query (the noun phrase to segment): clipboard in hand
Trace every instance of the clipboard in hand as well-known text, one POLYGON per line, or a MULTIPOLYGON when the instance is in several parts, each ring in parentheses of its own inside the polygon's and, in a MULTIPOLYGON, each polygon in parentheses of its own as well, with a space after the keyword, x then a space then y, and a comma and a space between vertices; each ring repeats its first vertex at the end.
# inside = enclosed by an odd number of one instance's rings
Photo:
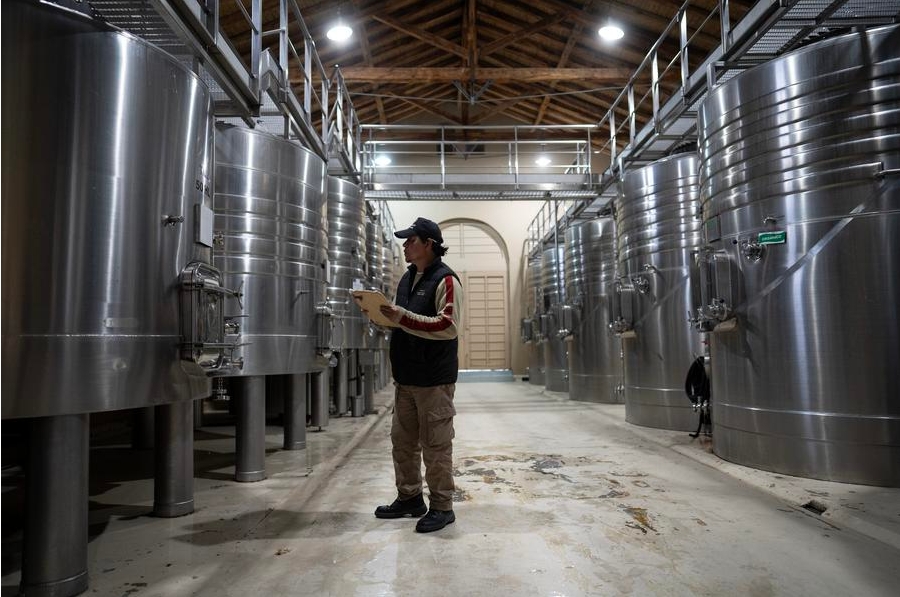
POLYGON ((356 304, 360 306, 364 313, 374 324, 385 327, 400 327, 390 320, 381 313, 380 308, 383 305, 391 305, 390 301, 379 291, 359 290, 352 290, 351 294, 356 300, 356 304))

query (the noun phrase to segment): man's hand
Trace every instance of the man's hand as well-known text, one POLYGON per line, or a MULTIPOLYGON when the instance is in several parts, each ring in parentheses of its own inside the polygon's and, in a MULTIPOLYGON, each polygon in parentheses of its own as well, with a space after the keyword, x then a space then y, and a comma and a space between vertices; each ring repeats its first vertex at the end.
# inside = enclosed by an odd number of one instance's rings
POLYGON ((380 312, 387 318, 394 323, 399 323, 402 318, 403 314, 402 310, 398 307, 394 305, 382 305, 380 308, 380 312))

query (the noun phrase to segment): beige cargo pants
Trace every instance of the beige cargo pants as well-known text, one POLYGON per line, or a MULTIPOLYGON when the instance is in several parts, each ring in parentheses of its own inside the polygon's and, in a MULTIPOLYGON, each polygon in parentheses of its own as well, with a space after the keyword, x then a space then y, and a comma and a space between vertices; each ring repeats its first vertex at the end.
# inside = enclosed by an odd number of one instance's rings
POLYGON ((431 387, 422 387, 396 384, 391 436, 393 448, 392 452, 398 498, 409 499, 423 491, 421 468, 423 460, 425 465, 425 480, 428 486, 430 508, 436 510, 452 510, 452 496, 454 489, 452 455, 452 441, 454 437, 453 417, 456 413, 453 403, 455 383, 431 387))

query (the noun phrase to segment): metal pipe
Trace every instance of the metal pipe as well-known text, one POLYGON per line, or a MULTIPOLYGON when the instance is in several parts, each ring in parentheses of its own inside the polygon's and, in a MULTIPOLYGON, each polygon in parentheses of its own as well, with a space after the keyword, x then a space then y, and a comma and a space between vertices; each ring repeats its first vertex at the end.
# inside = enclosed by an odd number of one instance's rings
POLYGON ((31 422, 26 489, 26 514, 23 545, 20 591, 22 595, 57 596, 77 595, 88 589, 87 557, 88 521, 89 414, 79 414, 36 418, 31 422))
POLYGON ((266 478, 265 465, 265 376, 246 376, 233 378, 233 382, 237 390, 236 451, 235 480, 239 482, 256 482, 266 478))
POLYGON ((156 443, 154 485, 154 499, 153 516, 171 518, 189 514, 194 511, 193 416, 193 401, 181 401, 173 403, 155 406, 155 439, 156 443))
POLYGON ((328 402, 328 378, 327 371, 318 371, 311 374, 311 390, 310 394, 311 418, 311 425, 320 429, 327 426, 329 421, 328 402))
POLYGON ((307 374, 293 374, 285 376, 286 388, 284 396, 284 421, 283 450, 301 450, 306 448, 306 412, 307 390, 307 374))

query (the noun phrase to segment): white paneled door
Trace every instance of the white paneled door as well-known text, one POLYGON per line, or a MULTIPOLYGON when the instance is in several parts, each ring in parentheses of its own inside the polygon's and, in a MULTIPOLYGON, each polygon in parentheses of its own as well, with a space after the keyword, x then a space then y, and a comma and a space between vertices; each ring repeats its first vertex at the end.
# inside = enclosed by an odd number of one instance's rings
POLYGON ((464 301, 459 353, 460 369, 510 369, 508 326, 508 300, 507 259, 497 240, 484 224, 472 222, 458 222, 442 226, 445 242, 451 249, 445 260, 459 275, 464 288, 464 301))
POLYGON ((464 272, 463 279, 465 294, 464 329, 461 345, 463 352, 460 367, 464 369, 509 369, 507 329, 508 325, 507 303, 505 274, 501 272, 464 272))

